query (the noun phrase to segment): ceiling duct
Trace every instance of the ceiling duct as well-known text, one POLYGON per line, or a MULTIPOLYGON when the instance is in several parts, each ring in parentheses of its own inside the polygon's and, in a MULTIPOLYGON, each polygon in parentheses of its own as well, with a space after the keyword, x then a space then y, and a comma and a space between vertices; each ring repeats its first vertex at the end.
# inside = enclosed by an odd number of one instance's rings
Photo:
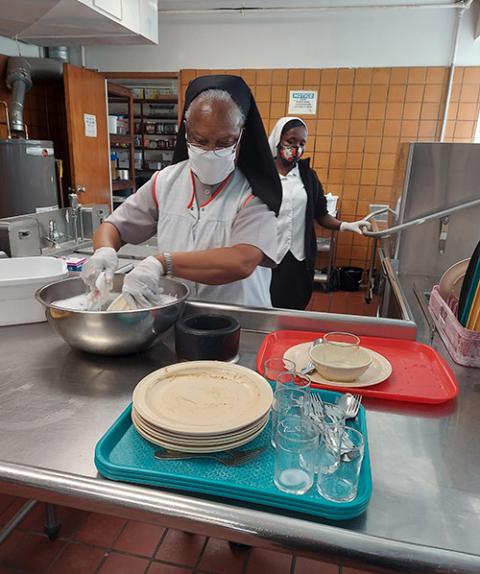
POLYGON ((11 131, 17 134, 25 133, 24 114, 24 102, 26 93, 31 89, 33 80, 50 80, 61 79, 63 72, 63 64, 58 61, 46 58, 14 57, 10 57, 7 62, 6 85, 12 91, 12 95, 9 110, 11 131))
POLYGON ((63 63, 70 63, 70 57, 69 48, 66 46, 50 46, 46 48, 46 53, 49 59, 53 59, 63 63))

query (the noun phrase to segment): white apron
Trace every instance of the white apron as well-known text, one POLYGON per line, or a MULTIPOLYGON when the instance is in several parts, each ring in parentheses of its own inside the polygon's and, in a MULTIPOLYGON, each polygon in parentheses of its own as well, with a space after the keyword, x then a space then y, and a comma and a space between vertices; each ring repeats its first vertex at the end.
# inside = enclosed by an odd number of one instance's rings
MULTIPOLYGON (((238 168, 224 186, 214 193, 208 201, 199 207, 195 199, 193 180, 188 161, 184 161, 155 174, 153 183, 158 212, 157 236, 159 252, 189 252, 231 246, 231 232, 233 221, 245 202, 251 195, 251 186, 238 168)), ((208 285, 185 281, 190 286, 192 299, 220 303, 261 307, 271 307, 270 293, 262 277, 264 270, 257 268, 252 275, 245 279, 222 285, 208 285)))

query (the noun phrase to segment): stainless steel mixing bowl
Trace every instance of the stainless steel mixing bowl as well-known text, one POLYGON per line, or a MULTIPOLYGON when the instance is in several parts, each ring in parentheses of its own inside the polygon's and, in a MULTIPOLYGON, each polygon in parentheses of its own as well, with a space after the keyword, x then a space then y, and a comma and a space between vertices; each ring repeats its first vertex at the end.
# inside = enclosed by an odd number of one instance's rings
MULTIPOLYGON (((161 307, 153 307, 147 310, 109 311, 98 312, 65 310, 51 303, 57 300, 64 299, 85 293, 85 286, 81 278, 77 277, 63 280, 49 284, 39 289, 35 295, 37 300, 45 306, 47 320, 72 347, 88 352, 105 355, 121 355, 145 350, 155 343, 158 337, 174 324, 181 315, 190 291, 187 285, 177 280, 162 277, 161 282, 164 293, 176 297, 176 301, 161 307)), ((124 275, 115 275, 113 289, 116 293, 121 291, 124 275)))

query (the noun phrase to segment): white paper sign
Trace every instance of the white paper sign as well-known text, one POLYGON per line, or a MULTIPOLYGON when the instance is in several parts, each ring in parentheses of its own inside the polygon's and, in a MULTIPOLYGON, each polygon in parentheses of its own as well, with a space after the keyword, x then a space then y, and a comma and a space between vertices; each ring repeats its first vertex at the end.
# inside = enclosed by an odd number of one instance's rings
POLYGON ((97 137, 97 129, 96 116, 91 114, 84 114, 84 118, 85 134, 86 137, 97 137))
POLYGON ((316 115, 317 99, 318 92, 314 90, 290 90, 288 113, 290 115, 316 115))

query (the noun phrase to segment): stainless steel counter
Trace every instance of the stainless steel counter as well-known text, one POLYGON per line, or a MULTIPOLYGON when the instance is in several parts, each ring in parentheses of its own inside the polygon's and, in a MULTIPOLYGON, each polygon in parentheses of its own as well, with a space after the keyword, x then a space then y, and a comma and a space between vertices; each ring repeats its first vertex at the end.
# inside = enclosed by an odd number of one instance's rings
MULTIPOLYGON (((291 552, 380 572, 480 573, 480 483, 479 474, 480 390, 478 370, 453 367, 461 385, 459 399, 445 405, 425 406, 365 400, 374 486, 373 496, 367 511, 359 518, 346 522, 323 522, 259 507, 237 505, 228 501, 111 482, 98 477, 93 461, 94 445, 129 402, 133 388, 144 375, 176 360, 171 335, 144 354, 113 358, 82 354, 71 349, 46 323, 0 328, 0 395, 2 407, 0 422, 0 490, 41 500, 143 520, 254 545, 291 552)), ((254 368, 256 352, 266 332, 281 328, 313 330, 354 329, 356 333, 415 339, 415 326, 407 322, 316 313, 254 311, 223 306, 192 304, 190 311, 211 308, 235 314, 242 323, 240 363, 254 368)), ((434 345, 448 358, 437 340, 434 345)))

